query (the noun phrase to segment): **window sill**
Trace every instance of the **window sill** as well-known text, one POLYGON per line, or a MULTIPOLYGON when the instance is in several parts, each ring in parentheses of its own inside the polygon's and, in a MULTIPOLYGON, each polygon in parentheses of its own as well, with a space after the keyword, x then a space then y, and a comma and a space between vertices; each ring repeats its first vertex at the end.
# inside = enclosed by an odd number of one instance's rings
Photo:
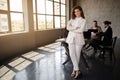
POLYGON ((24 31, 22 32, 11 32, 9 33, 5 32, 2 34, 0 34, 0 36, 12 35, 17 34, 28 33, 28 31, 24 31))
POLYGON ((35 30, 36 32, 39 31, 47 31, 52 30, 56 30, 65 29, 63 28, 57 28, 55 29, 45 29, 39 30, 35 30))

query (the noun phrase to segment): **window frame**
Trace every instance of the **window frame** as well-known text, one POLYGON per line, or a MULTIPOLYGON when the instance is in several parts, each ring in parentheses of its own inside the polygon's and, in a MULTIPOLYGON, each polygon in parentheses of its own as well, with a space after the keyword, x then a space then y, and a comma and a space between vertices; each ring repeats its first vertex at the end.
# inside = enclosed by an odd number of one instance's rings
POLYGON ((0 34, 8 33, 21 32, 25 32, 26 31, 25 24, 24 14, 23 7, 23 0, 22 1, 22 11, 14 11, 10 10, 10 0, 7 0, 7 10, 4 10, 0 9, 0 14, 6 14, 7 15, 8 23, 8 31, 0 31, 0 34), (22 17, 23 19, 23 30, 15 31, 12 30, 12 24, 11 17, 11 13, 19 13, 23 15, 22 17))

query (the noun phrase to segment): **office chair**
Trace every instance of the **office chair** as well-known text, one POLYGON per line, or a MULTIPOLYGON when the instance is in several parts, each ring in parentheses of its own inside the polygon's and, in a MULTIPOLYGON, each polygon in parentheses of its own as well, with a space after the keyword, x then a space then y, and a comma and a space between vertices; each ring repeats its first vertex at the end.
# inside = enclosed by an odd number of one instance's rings
POLYGON ((112 60, 112 54, 115 61, 116 57, 115 59, 114 48, 116 43, 117 37, 118 36, 116 36, 112 38, 112 44, 110 46, 106 46, 100 45, 100 50, 101 48, 100 53, 100 57, 101 55, 104 59, 104 56, 107 50, 108 52, 109 50, 110 60, 112 60))

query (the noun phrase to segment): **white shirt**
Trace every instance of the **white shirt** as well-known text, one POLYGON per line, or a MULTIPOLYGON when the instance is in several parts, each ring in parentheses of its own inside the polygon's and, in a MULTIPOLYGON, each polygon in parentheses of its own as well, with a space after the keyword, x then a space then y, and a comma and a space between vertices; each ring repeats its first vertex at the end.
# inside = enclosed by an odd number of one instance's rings
POLYGON ((83 31, 85 26, 86 20, 81 17, 73 19, 72 19, 68 22, 67 26, 67 30, 69 30, 69 33, 66 40, 67 43, 77 43, 79 45, 83 45, 85 43, 84 40, 83 31))
POLYGON ((107 26, 103 31, 103 32, 107 32, 105 31, 107 30, 109 26, 107 26))

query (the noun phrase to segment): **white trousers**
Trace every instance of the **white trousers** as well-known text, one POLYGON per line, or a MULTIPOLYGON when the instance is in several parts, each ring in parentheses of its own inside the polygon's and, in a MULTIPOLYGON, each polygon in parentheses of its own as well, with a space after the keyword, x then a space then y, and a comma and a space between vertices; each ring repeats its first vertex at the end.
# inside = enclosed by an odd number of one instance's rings
POLYGON ((71 59, 71 60, 73 64, 73 70, 79 70, 79 62, 80 60, 81 50, 83 46, 84 45, 78 45, 70 43, 69 44, 69 52, 71 59))

